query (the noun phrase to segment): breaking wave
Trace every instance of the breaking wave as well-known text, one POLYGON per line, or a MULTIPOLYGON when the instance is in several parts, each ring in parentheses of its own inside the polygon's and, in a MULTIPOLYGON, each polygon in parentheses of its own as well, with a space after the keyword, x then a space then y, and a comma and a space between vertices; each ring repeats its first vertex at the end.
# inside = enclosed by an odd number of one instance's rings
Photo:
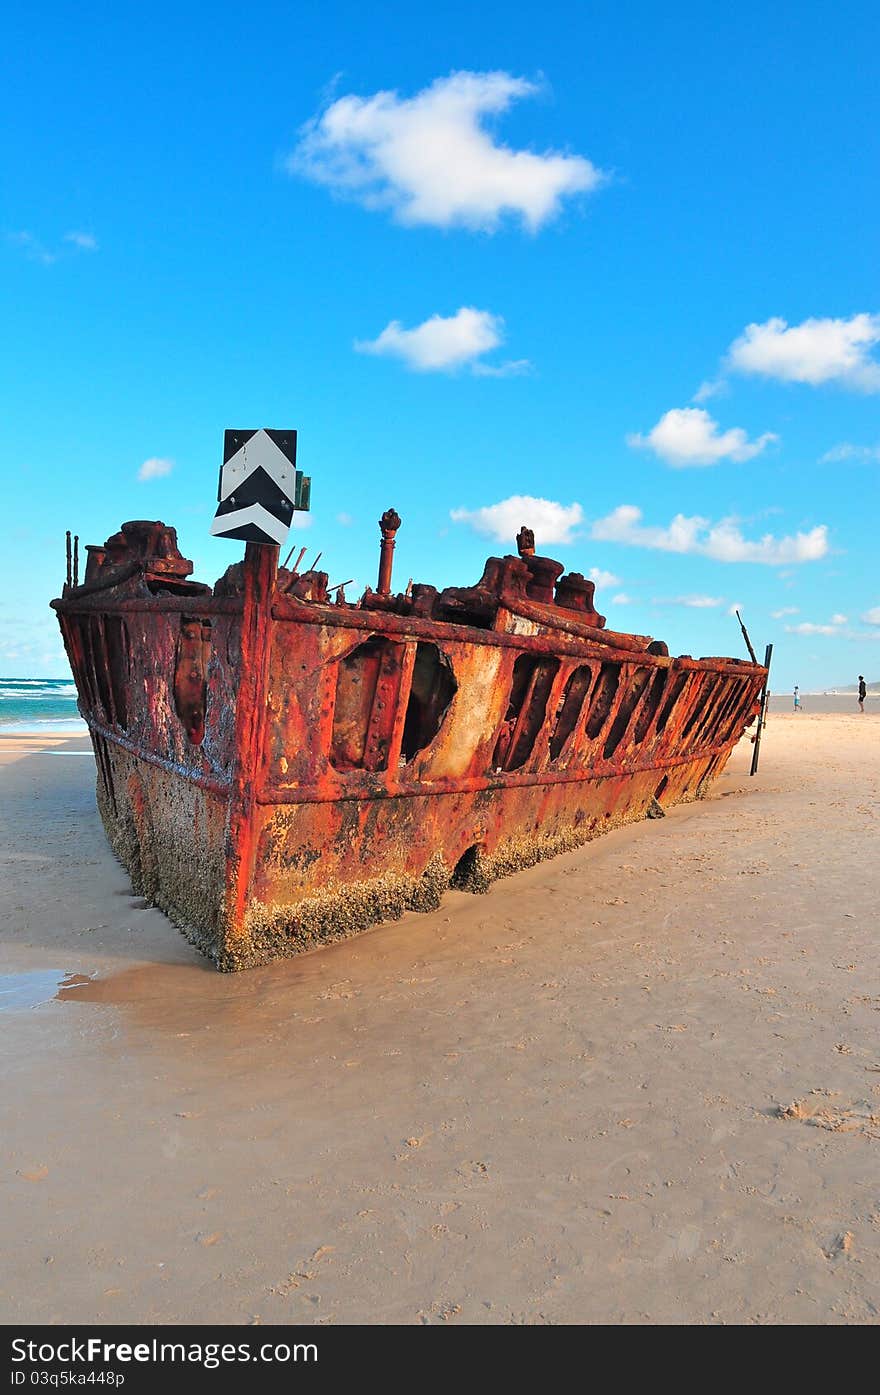
POLYGON ((71 729, 81 725, 76 702, 76 688, 69 679, 0 679, 0 727, 7 729, 13 726, 18 732, 33 727, 44 731, 47 724, 70 724, 71 729))

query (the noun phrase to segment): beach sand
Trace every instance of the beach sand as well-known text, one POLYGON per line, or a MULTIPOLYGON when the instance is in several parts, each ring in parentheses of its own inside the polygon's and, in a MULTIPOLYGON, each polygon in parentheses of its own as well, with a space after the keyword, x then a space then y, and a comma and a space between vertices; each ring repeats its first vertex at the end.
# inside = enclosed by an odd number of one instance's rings
POLYGON ((770 718, 757 779, 747 778, 750 744, 744 741, 711 796, 498 883, 485 897, 448 893, 439 911, 379 927, 360 938, 242 975, 221 976, 203 962, 164 917, 135 897, 107 845, 94 808, 94 768, 82 741, 0 739, 2 798, 4 1084, 0 1125, 0 1178, 4 1207, 0 1316, 4 1322, 567 1323, 875 1323, 880 1311, 880 980, 876 914, 880 860, 880 719, 804 712, 770 718))

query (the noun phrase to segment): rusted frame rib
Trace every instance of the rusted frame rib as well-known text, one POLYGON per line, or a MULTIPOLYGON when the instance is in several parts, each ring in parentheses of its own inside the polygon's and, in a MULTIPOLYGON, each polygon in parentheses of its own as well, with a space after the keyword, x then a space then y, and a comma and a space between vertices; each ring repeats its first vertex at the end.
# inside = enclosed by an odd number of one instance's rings
POLYGON ((108 708, 107 715, 113 727, 118 729, 121 725, 118 716, 110 669, 110 658, 106 632, 105 614, 99 614, 98 619, 98 629, 100 641, 102 667, 105 677, 104 687, 102 691, 102 702, 106 697, 106 703, 108 708))
MULTIPOLYGON (((601 677, 602 663, 591 660, 586 664, 591 670, 592 680, 585 694, 579 714, 571 735, 557 758, 557 762, 563 760, 568 761, 581 759, 585 748, 590 739, 586 734, 586 728, 597 687, 601 677)), ((584 665, 584 660, 582 659, 572 670, 584 665)))
POLYGON ((399 766, 406 718, 408 709, 417 649, 417 641, 411 641, 405 645, 398 688, 397 708, 389 740, 387 766, 388 771, 396 770, 399 766))
MULTIPOLYGON (((627 748, 630 743, 630 736, 654 676, 649 672, 642 678, 641 670, 647 666, 635 663, 626 666, 632 670, 629 676, 629 681, 634 684, 642 680, 642 686, 635 698, 624 728, 617 741, 609 759, 612 759, 616 751, 627 748)), ((618 699, 615 705, 615 720, 623 704, 629 700, 630 694, 625 691, 618 699)), ((610 738, 611 727, 609 726, 606 741, 610 738)))
POLYGON ((742 700, 746 697, 747 687, 745 683, 737 677, 732 677, 727 680, 728 688, 722 697, 715 712, 705 725, 701 733, 703 739, 714 744, 721 736, 729 717, 735 712, 739 710, 742 700))
MULTIPOLYGON (((529 679, 505 757, 505 769, 510 770, 509 763, 517 752, 517 748, 526 723, 530 715, 540 671, 540 663, 536 662, 529 679)), ((520 766, 526 765, 533 756, 538 737, 546 722, 546 713, 532 748, 526 755, 520 766)), ((513 670, 511 670, 511 685, 513 677, 513 670)))
POLYGON ((584 716, 584 712, 596 681, 596 676, 593 665, 574 659, 565 659, 560 662, 560 667, 548 696, 545 720, 536 738, 532 754, 539 764, 545 759, 555 765, 573 749, 571 744, 584 716), (550 756, 550 744, 555 734, 566 698, 569 683, 580 669, 585 667, 590 671, 591 682, 582 697, 580 706, 568 735, 554 760, 550 756))

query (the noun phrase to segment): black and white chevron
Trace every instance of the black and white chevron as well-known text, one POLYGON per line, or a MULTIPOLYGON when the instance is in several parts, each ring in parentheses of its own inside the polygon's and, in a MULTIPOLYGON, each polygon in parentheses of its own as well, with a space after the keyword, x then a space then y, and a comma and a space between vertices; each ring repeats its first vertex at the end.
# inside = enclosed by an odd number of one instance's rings
POLYGON ((260 430, 226 430, 224 440, 224 453, 218 494, 219 504, 211 529, 213 536, 278 545, 284 542, 296 507, 309 507, 301 502, 303 477, 296 470, 297 431, 260 430))

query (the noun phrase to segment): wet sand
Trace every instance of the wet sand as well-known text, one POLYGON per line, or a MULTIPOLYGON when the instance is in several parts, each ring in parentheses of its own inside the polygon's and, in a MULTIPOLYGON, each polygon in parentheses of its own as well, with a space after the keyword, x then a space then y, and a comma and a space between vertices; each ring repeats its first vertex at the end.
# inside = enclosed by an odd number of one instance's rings
POLYGON ((3 880, 0 1019, 4 1042, 0 1174, 4 1212, 0 1320, 40 1322, 541 1323, 876 1323, 880 1309, 880 972, 876 914, 880 861, 880 719, 806 712, 770 718, 758 779, 746 777, 751 747, 744 742, 711 797, 519 874, 480 897, 448 893, 438 913, 408 916, 344 944, 245 974, 223 977, 206 966, 165 919, 134 896, 108 849, 94 809, 94 768, 80 741, 0 740, 0 864, 3 880))

